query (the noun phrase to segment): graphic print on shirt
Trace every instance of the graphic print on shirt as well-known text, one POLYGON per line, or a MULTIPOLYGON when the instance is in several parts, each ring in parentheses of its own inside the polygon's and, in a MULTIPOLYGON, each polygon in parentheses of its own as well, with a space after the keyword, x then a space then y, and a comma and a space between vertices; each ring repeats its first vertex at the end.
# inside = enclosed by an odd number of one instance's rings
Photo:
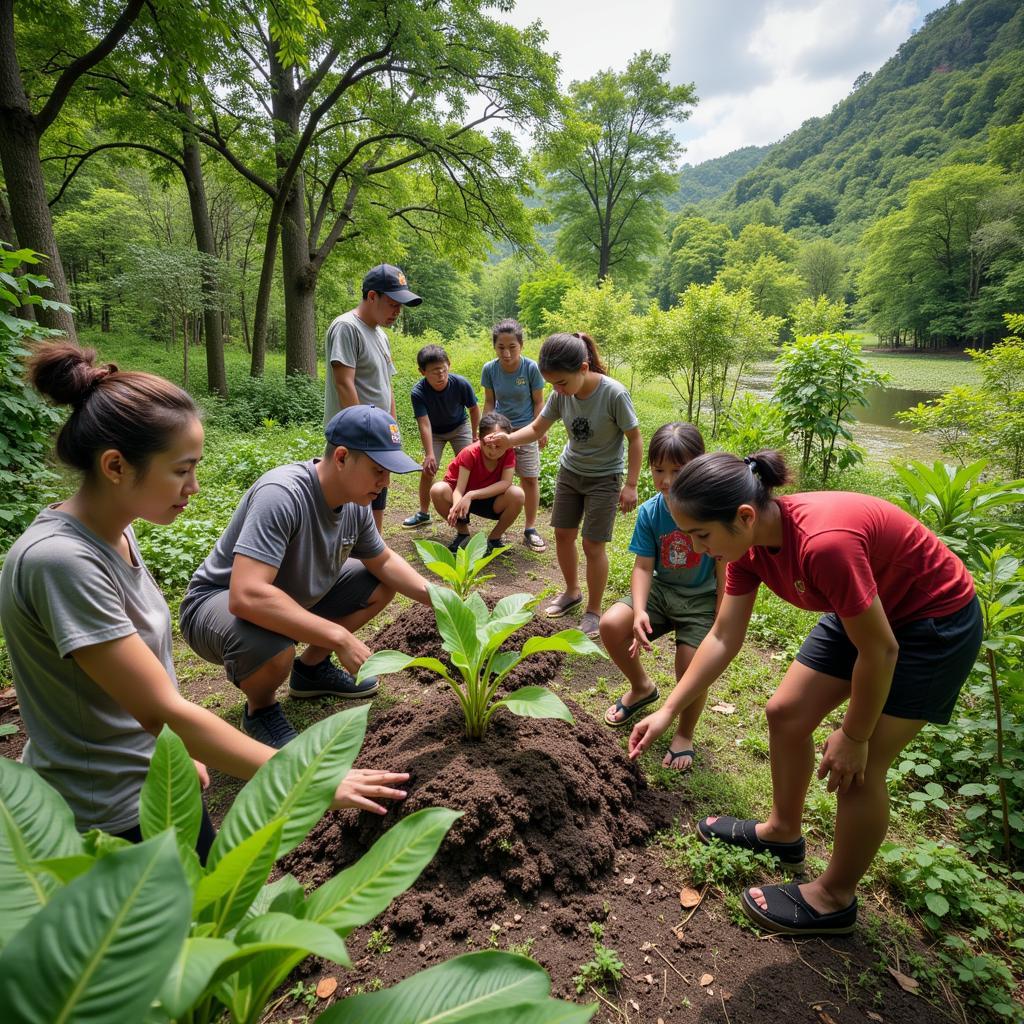
POLYGON ((573 419, 571 426, 571 431, 573 438, 577 441, 583 442, 589 440, 592 436, 592 431, 589 419, 584 416, 580 416, 573 419))
POLYGON ((677 570, 693 568, 699 565, 702 556, 694 551, 689 535, 677 530, 660 538, 661 543, 660 562, 667 569, 677 570))

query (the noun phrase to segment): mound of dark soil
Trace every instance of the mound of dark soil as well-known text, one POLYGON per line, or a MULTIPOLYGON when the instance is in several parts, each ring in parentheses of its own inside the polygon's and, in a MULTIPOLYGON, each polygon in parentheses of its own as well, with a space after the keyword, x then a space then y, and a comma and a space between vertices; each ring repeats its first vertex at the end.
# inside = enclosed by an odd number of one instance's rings
POLYGON ((617 851, 648 836, 652 825, 634 809, 638 792, 646 788, 638 769, 627 760, 611 732, 574 707, 575 727, 560 721, 521 718, 499 710, 484 741, 464 740, 462 714, 450 693, 426 691, 421 702, 404 704, 381 713, 371 725, 358 763, 411 772, 407 799, 383 818, 349 811, 327 815, 281 866, 310 884, 325 880, 359 857, 399 816, 433 805, 464 811, 415 888, 393 904, 385 919, 400 932, 418 931, 424 921, 444 922, 450 935, 463 935, 511 896, 529 896, 548 889, 562 897, 591 892, 613 867, 617 851))
MULTIPOLYGON (((432 609, 417 604, 377 632, 368 643, 372 651, 395 650, 418 657, 435 657, 451 668, 450 656, 444 650, 432 609)), ((509 691, 528 685, 548 685, 561 669, 563 655, 556 652, 540 652, 531 656, 512 671, 503 684, 509 691)), ((549 636, 572 624, 561 620, 556 622, 536 614, 533 619, 510 637, 502 646, 502 650, 519 650, 528 639, 534 636, 549 636)), ((427 669, 410 669, 410 674, 422 684, 436 682, 438 677, 427 669)), ((496 602, 494 598, 484 598, 491 609, 496 602)))

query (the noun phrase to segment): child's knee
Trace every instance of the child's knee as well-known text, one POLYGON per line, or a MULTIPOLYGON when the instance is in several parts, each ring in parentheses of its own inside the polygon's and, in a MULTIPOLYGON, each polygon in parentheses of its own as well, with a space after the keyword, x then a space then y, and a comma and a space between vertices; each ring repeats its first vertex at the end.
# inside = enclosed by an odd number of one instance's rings
POLYGON ((433 485, 430 491, 432 502, 451 505, 453 494, 451 487, 446 483, 442 481, 433 485))
POLYGON ((599 557, 604 554, 606 547, 606 542, 593 540, 583 537, 582 546, 584 553, 588 558, 595 557, 599 557))
POLYGON ((518 486, 512 485, 505 491, 506 501, 506 506, 511 505, 520 508, 525 504, 525 494, 522 488, 518 486))

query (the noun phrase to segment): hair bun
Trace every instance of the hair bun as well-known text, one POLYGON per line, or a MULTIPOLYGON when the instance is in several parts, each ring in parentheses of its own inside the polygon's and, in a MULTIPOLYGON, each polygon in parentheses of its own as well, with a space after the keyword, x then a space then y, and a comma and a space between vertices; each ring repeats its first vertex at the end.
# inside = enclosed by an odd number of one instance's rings
POLYGON ((94 366, 96 351, 90 348, 82 348, 76 344, 66 341, 40 343, 36 348, 28 364, 29 377, 34 387, 42 394, 58 405, 78 405, 108 376, 118 370, 113 362, 102 366, 94 366))

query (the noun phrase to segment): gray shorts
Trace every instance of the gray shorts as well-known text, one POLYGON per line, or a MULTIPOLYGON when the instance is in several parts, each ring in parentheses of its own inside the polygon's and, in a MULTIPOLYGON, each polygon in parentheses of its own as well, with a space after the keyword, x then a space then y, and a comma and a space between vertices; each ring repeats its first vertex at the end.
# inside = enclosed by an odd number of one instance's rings
POLYGON ((455 454, 457 454, 473 443, 472 428, 467 418, 462 424, 453 431, 441 433, 432 431, 432 449, 435 460, 440 463, 446 443, 450 443, 455 454))
POLYGON ((540 449, 537 440, 515 448, 516 458, 516 472, 519 478, 537 478, 540 474, 540 449))
POLYGON ((554 528, 578 529, 582 520, 582 537, 587 540, 606 543, 612 539, 619 495, 622 484, 622 475, 618 473, 598 476, 582 476, 563 467, 558 470, 550 524, 554 528))
MULTIPOLYGON (((712 626, 715 618, 716 591, 712 590, 708 593, 696 595, 683 593, 654 576, 651 583, 646 609, 653 631, 650 639, 655 639, 674 630, 676 644, 697 648, 712 626)), ((632 595, 617 600, 633 609, 632 595)))
MULTIPOLYGON (((287 648, 295 646, 296 641, 233 615, 228 608, 229 590, 216 590, 199 601, 182 604, 180 622, 183 637, 191 648, 206 661, 223 665, 228 679, 237 685, 287 648)), ((366 608, 380 582, 358 559, 348 558, 343 565, 341 574, 334 586, 310 611, 323 618, 335 622, 356 611, 366 608)))

